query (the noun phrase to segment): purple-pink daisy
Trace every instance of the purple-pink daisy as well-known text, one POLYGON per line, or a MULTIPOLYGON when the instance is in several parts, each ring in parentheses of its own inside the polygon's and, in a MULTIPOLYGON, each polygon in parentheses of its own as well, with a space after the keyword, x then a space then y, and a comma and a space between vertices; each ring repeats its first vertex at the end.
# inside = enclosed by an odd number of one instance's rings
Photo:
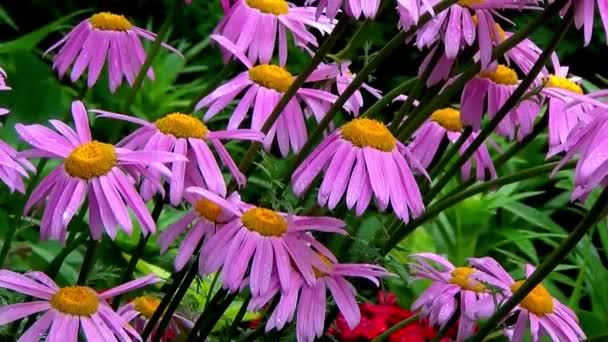
MULTIPOLYGON (((125 304, 116 311, 125 321, 130 323, 136 331, 140 333, 144 330, 146 325, 152 317, 160 304, 161 299, 157 297, 148 295, 143 295, 135 298, 130 302, 125 304)), ((190 331, 194 325, 194 323, 188 319, 176 313, 173 313, 166 330, 178 336, 183 335, 190 331)), ((155 332, 153 331, 150 337, 154 338, 155 332)))
POLYGON ((343 6, 345 13, 349 16, 358 19, 362 17, 368 19, 374 19, 379 9, 380 4, 380 0, 307 0, 306 4, 316 4, 317 11, 316 12, 317 17, 320 17, 323 13, 333 20, 339 11, 341 6, 343 6))

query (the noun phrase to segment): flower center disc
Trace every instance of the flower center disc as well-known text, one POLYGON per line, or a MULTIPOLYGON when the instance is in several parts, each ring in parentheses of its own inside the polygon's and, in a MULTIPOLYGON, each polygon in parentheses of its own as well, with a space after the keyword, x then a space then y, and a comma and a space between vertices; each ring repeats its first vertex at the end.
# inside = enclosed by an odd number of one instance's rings
POLYGON ((108 12, 100 12, 90 17, 89 22, 94 28, 106 31, 126 31, 132 28, 132 25, 130 21, 126 19, 123 15, 119 15, 108 12))
POLYGON ((217 223, 218 218, 222 211, 221 207, 215 203, 206 199, 202 199, 197 201, 195 205, 195 209, 201 217, 203 217, 209 221, 217 223))
POLYGON ((155 123, 156 128, 163 133, 171 135, 177 138, 196 138, 201 139, 205 137, 208 132, 208 129, 202 121, 190 115, 179 113, 171 113, 162 118, 157 120, 155 123))
POLYGON ((96 293, 91 288, 84 286, 71 286, 62 288, 55 294, 53 296, 50 301, 50 305, 55 309, 66 314, 80 316, 89 316, 97 312, 99 304, 99 301, 96 293))
POLYGON ((486 1, 484 0, 459 0, 458 3, 460 5, 464 7, 469 7, 482 4, 486 1))
POLYGON ((242 213, 241 221, 248 230, 256 232, 264 236, 281 236, 287 232, 287 222, 284 218, 274 211, 263 208, 254 208, 242 213))
MULTIPOLYGON (((529 311, 539 316, 543 316, 554 312, 554 307, 553 298, 543 285, 539 283, 519 304, 520 306, 529 311)), ((522 285, 526 281, 521 280, 514 283, 511 287, 512 292, 516 292, 522 285)))
POLYGON ((451 273, 451 277, 448 282, 459 286, 463 289, 472 291, 477 292, 483 292, 486 290, 484 285, 470 278, 475 271, 475 269, 468 267, 456 267, 451 273))
MULTIPOLYGON (((321 260, 330 270, 330 271, 333 270, 334 266, 332 261, 330 260, 325 256, 321 254, 317 253, 316 252, 317 255, 321 260)), ((316 269, 318 268, 313 267, 313 271, 317 279, 325 276, 327 273, 323 271, 316 269)))
POLYGON ((583 90, 579 85, 568 79, 564 77, 554 75, 550 75, 547 80, 546 87, 553 88, 558 88, 562 89, 579 94, 583 94, 583 90))
POLYGON ((116 165, 117 159, 116 153, 113 145, 96 141, 92 141, 81 145, 72 151, 65 161, 64 166, 66 171, 70 176, 80 178, 86 180, 105 175, 116 165))
POLYGON ((518 80, 517 73, 512 69, 504 65, 499 64, 495 70, 491 71, 483 71, 479 73, 480 77, 489 79, 493 81, 498 84, 507 85, 513 85, 517 84, 518 80))
POLYGON ((293 82, 293 76, 286 69, 276 65, 268 64, 262 64, 254 67, 249 70, 249 76, 252 81, 263 87, 275 90, 278 92, 283 93, 290 87, 293 82))
POLYGON ((147 296, 141 296, 136 298, 135 298, 133 302, 135 310, 136 310, 142 315, 148 319, 152 317, 158 307, 160 303, 160 299, 155 297, 147 296))
POLYGON ((455 132, 459 132, 462 131, 463 127, 460 116, 460 111, 452 108, 445 108, 434 111, 431 116, 431 120, 437 123, 447 130, 455 132))
POLYGON ((390 131, 386 127, 385 125, 378 121, 365 118, 355 118, 341 127, 341 131, 342 137, 350 142, 354 145, 360 147, 371 147, 381 151, 388 152, 392 151, 396 145, 396 140, 390 131))
POLYGON ((282 0, 246 0, 247 6, 257 9, 261 12, 270 14, 279 15, 287 14, 289 9, 287 1, 282 0))

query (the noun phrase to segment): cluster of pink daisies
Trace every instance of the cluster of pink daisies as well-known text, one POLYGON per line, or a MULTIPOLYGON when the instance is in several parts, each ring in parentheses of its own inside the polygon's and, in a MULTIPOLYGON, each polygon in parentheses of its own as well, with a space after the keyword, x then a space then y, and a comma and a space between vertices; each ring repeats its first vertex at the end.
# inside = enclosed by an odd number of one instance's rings
MULTIPOLYGON (((247 182, 222 141, 261 142, 269 153, 275 146, 283 157, 300 151, 308 139, 307 119, 322 120, 330 107, 353 80, 347 59, 320 65, 297 91, 266 135, 260 131, 284 93, 292 86, 295 76, 287 70, 289 34, 297 47, 310 51, 318 46, 317 35, 331 34, 340 12, 355 18, 374 18, 380 7, 380 0, 310 0, 303 7, 281 0, 222 0, 225 15, 211 37, 228 61, 237 60, 245 69, 204 97, 195 105, 200 114, 173 112, 151 122, 123 113, 86 108, 80 100, 72 102, 72 126, 59 120, 50 120, 50 126, 16 124, 18 136, 31 147, 20 152, 0 141, 0 179, 13 191, 26 192, 23 179, 37 170, 28 159, 55 159, 61 161, 34 189, 25 203, 24 215, 40 216, 40 238, 66 241, 70 221, 86 207, 91 237, 99 241, 105 233, 113 240, 121 230, 131 235, 135 219, 144 234, 156 234, 157 228, 146 203, 158 194, 174 206, 185 204, 191 209, 158 235, 162 252, 181 239, 174 269, 180 270, 198 254, 200 275, 221 272, 222 286, 231 292, 251 291, 249 310, 260 310, 276 298, 276 303, 265 328, 279 330, 295 319, 298 341, 311 341, 323 335, 328 291, 351 329, 358 325, 361 315, 349 277, 364 278, 376 284, 390 273, 378 265, 341 263, 317 238, 319 233, 347 234, 343 220, 330 217, 313 217, 275 211, 242 201, 238 192, 229 193, 222 170, 223 165, 241 188, 247 182), (125 121, 138 127, 116 144, 97 141, 90 133, 89 112, 101 119, 125 121), (237 99, 225 130, 211 131, 204 122, 227 109, 237 99)), ((428 170, 445 138, 453 144, 467 125, 474 129, 460 149, 465 150, 477 136, 485 112, 492 119, 540 55, 541 49, 526 39, 495 61, 491 50, 512 35, 496 21, 506 21, 500 12, 542 9, 542 0, 460 0, 437 14, 433 8, 440 0, 397 0, 400 29, 417 29, 410 43, 428 54, 421 66, 421 73, 436 53, 441 54, 429 77, 428 86, 452 79, 454 62, 465 49, 478 49, 474 57, 482 66, 482 71, 466 84, 459 104, 438 110, 406 141, 399 141, 385 123, 358 115, 364 106, 362 92, 356 91, 342 107, 355 118, 330 132, 291 175, 293 193, 304 197, 321 174, 317 195, 318 206, 334 210, 341 202, 361 216, 373 202, 379 211, 390 209, 404 223, 423 214, 425 208, 415 176, 430 180, 428 170), (419 18, 428 12, 433 18, 418 28, 419 18)), ((43 337, 77 342, 80 331, 91 341, 140 339, 139 333, 160 303, 156 297, 140 296, 115 311, 105 300, 159 281, 151 275, 99 293, 87 286, 58 287, 51 278, 37 271, 21 275, 4 269, 0 273, 0 287, 30 295, 34 300, 0 308, 0 325, 34 314, 42 314, 20 339, 33 342, 43 337)), ((565 152, 563 163, 579 154, 572 199, 584 199, 594 188, 608 184, 608 156, 604 153, 608 140, 601 134, 608 123, 608 106, 601 101, 608 93, 603 91, 587 94, 554 54, 551 66, 543 69, 535 84, 540 90, 536 96, 523 99, 500 124, 494 133, 517 142, 530 134, 541 107, 549 107, 549 156, 565 152)), ((446 324, 455 314, 459 315, 458 341, 473 335, 478 320, 488 316, 521 285, 491 258, 469 259, 470 267, 456 267, 438 255, 414 255, 413 273, 434 282, 413 306, 436 325, 446 324)), ((102 11, 81 22, 46 52, 57 51, 52 64, 61 78, 68 72, 73 83, 87 73, 87 87, 94 87, 106 65, 110 89, 113 93, 124 81, 132 86, 147 56, 141 40, 155 41, 156 34, 135 26, 124 16, 102 11)), ((577 341, 585 338, 573 313, 538 285, 515 310, 516 322, 504 332, 513 341, 521 341, 529 322, 533 341, 545 334, 555 341, 577 341)), ((481 180, 497 177, 489 152, 483 144, 462 168, 462 177, 481 180)), ((569 1, 562 11, 574 11, 575 26, 584 30, 585 43, 590 41, 595 0, 569 1)), ((178 329, 189 329, 193 323, 175 314, 172 323, 178 329)), ((608 26, 608 3, 600 0, 598 6, 604 25, 608 26)), ((5 83, 6 75, 0 68, 0 91, 11 90, 5 83)), ((377 98, 383 94, 365 83, 361 87, 377 98)), ((180 52, 163 42, 165 48, 181 56, 180 52)), ((154 80, 152 67, 145 74, 154 80)), ((9 112, 0 106, 0 116, 9 112)))

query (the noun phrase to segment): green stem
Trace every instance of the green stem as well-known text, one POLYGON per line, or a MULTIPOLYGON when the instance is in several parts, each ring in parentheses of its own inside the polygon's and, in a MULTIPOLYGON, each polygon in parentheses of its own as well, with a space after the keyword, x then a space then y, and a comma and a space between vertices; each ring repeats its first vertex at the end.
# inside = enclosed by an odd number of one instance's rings
POLYGON ((429 191, 426 197, 428 201, 432 200, 443 188, 448 182, 474 153, 496 128, 500 123, 518 103, 519 99, 524 95, 527 90, 532 84, 561 40, 564 36, 571 24, 573 17, 574 16, 570 15, 565 18, 562 27, 554 35, 548 45, 543 51, 534 65, 526 76, 505 102, 503 106, 499 109, 494 117, 489 123, 476 137, 462 154, 456 163, 452 164, 439 180, 429 191))
POLYGON ((210 285, 209 289, 207 293, 203 310, 206 310, 207 307, 211 298, 212 298, 211 295, 212 295, 216 284, 219 278, 220 274, 219 270, 218 272, 215 272, 214 276, 210 285))
POLYGON ((391 335, 402 328, 414 322, 419 319, 421 313, 417 313, 401 321, 390 328, 372 340, 372 342, 381 342, 387 340, 390 336, 391 335))
POLYGON ((549 116, 547 111, 543 116, 540 121, 536 123, 534 127, 532 132, 510 148, 505 152, 498 157, 494 163, 495 168, 499 169, 498 168, 504 164, 514 156, 529 145, 533 141, 534 141, 539 134, 543 132, 548 125, 549 116))
POLYGON ((467 341, 469 342, 481 342, 494 328, 498 326, 509 313, 539 284, 571 253, 578 243, 599 219, 605 215, 606 203, 608 203, 608 188, 604 188, 602 192, 592 207, 583 219, 569 235, 538 267, 534 272, 509 299, 496 310, 496 311, 480 329, 478 333, 467 341))
POLYGON ((454 144, 450 144, 450 146, 443 155, 439 162, 431 168, 430 174, 431 178, 437 177, 438 172, 439 174, 452 158, 453 156, 457 154, 460 149, 466 141, 472 134, 472 127, 467 127, 462 131, 460 136, 454 144))
POLYGON ((369 20, 365 20, 360 24, 358 28, 353 35, 349 40, 344 48, 335 54, 328 54, 327 56, 333 59, 337 62, 344 60, 349 58, 350 53, 359 47, 364 41, 362 38, 370 27, 373 21, 369 20))
POLYGON ((360 117, 367 117, 372 118, 374 117, 397 97, 402 94, 409 89, 411 85, 418 79, 414 77, 407 80, 398 85, 373 104, 367 111, 363 113, 360 117))
POLYGON ((192 329, 187 337, 186 342, 205 341, 207 337, 217 322, 234 299, 239 294, 237 293, 230 294, 226 289, 219 289, 211 300, 207 308, 201 313, 192 329))
POLYGON ((77 282, 78 285, 86 285, 87 278, 94 265, 96 257, 96 254, 99 243, 91 237, 87 243, 87 247, 83 262, 82 263, 79 275, 77 282))
POLYGON ((439 342, 441 339, 448 331, 457 321, 460 315, 459 309, 457 313, 456 311, 449 320, 444 324, 430 342, 439 342))
POLYGON ((80 233, 73 241, 60 251, 47 266, 43 272, 51 278, 55 278, 59 271, 64 261, 67 257, 72 252, 79 246, 84 243, 88 239, 89 234, 85 233, 80 233))
POLYGON ((230 337, 235 336, 238 330, 238 327, 242 321, 247 311, 247 308, 252 298, 252 296, 250 292, 245 299, 244 299, 242 304, 229 329, 227 335, 230 337))

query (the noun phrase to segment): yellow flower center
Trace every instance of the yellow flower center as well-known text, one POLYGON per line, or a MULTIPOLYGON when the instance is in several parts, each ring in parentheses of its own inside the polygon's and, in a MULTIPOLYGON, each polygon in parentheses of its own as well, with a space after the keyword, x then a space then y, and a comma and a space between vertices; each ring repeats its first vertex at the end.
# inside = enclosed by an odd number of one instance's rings
POLYGON ((195 205, 195 209, 201 217, 203 217, 208 220, 212 222, 217 222, 217 220, 222 211, 221 207, 215 203, 206 199, 202 199, 197 201, 195 205))
POLYGON ((157 120, 155 123, 156 128, 163 133, 171 135, 177 138, 196 138, 201 139, 205 137, 208 132, 208 129, 204 123, 200 120, 191 115, 180 113, 171 113, 162 118, 157 120))
POLYGON ((285 0, 246 0, 247 6, 257 9, 262 12, 270 14, 279 15, 287 14, 289 9, 288 4, 285 0))
POLYGON ((99 300, 95 291, 88 287, 84 286, 71 286, 61 288, 58 292, 53 295, 50 301, 50 305, 56 310, 66 314, 80 316, 89 316, 97 312, 99 304, 99 300))
POLYGON ((158 307, 160 303, 160 299, 155 297, 149 296, 141 296, 136 298, 135 298, 133 302, 135 310, 148 319, 152 317, 158 307))
MULTIPOLYGON (((334 266, 332 261, 330 260, 325 256, 321 254, 317 253, 316 252, 317 255, 321 260, 329 269, 330 271, 333 270, 334 266)), ((316 278, 320 278, 326 275, 327 275, 327 273, 317 269, 313 267, 313 271, 316 277, 316 278)))
POLYGON ((66 171, 70 176, 80 178, 86 180, 105 175, 116 165, 117 159, 116 153, 113 145, 96 141, 92 141, 81 145, 72 151, 65 161, 64 166, 66 171))
POLYGON ((583 94, 583 90, 579 85, 572 81, 564 77, 554 75, 550 75, 547 80, 546 87, 554 88, 558 88, 562 89, 579 94, 583 94))
MULTIPOLYGON (((534 313, 538 316, 543 316, 554 312, 554 307, 553 298, 543 285, 539 283, 519 304, 519 305, 530 312, 534 313)), ((514 283, 511 287, 512 292, 514 293, 519 290, 519 289, 526 280, 521 280, 514 283)))
POLYGON ((452 276, 449 280, 450 283, 460 286, 462 289, 477 292, 484 292, 486 289, 484 285, 470 278, 475 271, 475 269, 468 267, 457 267, 451 272, 451 276, 452 276))
POLYGON ((95 28, 106 31, 126 31, 132 28, 132 25, 130 21, 126 19, 123 15, 119 15, 108 12, 100 12, 90 17, 89 21, 91 25, 95 28))
POLYGON ((280 215, 274 211, 268 209, 255 207, 244 212, 241 218, 241 222, 248 230, 256 232, 263 236, 281 236, 287 232, 287 221, 280 215))
POLYGON ((347 123, 340 128, 342 137, 350 142, 354 145, 360 147, 371 147, 381 151, 388 152, 392 151, 396 145, 396 139, 383 123, 372 119, 362 118, 356 118, 347 123))
POLYGON ((444 108, 434 111, 431 116, 431 120, 437 123, 447 130, 455 132, 460 132, 463 128, 460 116, 460 111, 453 108, 444 108))
POLYGON ((507 85, 513 85, 517 84, 518 80, 517 73, 512 69, 504 65, 499 64, 495 70, 491 71, 483 71, 479 73, 480 77, 489 79, 493 81, 498 84, 507 85))
POLYGON ((249 70, 249 76, 252 81, 263 87, 276 90, 278 92, 283 93, 290 87, 294 79, 291 73, 284 68, 276 65, 268 64, 262 64, 254 67, 249 70))
POLYGON ((476 5, 480 5, 484 3, 486 1, 484 0, 459 0, 458 3, 460 5, 464 7, 470 7, 476 5))

